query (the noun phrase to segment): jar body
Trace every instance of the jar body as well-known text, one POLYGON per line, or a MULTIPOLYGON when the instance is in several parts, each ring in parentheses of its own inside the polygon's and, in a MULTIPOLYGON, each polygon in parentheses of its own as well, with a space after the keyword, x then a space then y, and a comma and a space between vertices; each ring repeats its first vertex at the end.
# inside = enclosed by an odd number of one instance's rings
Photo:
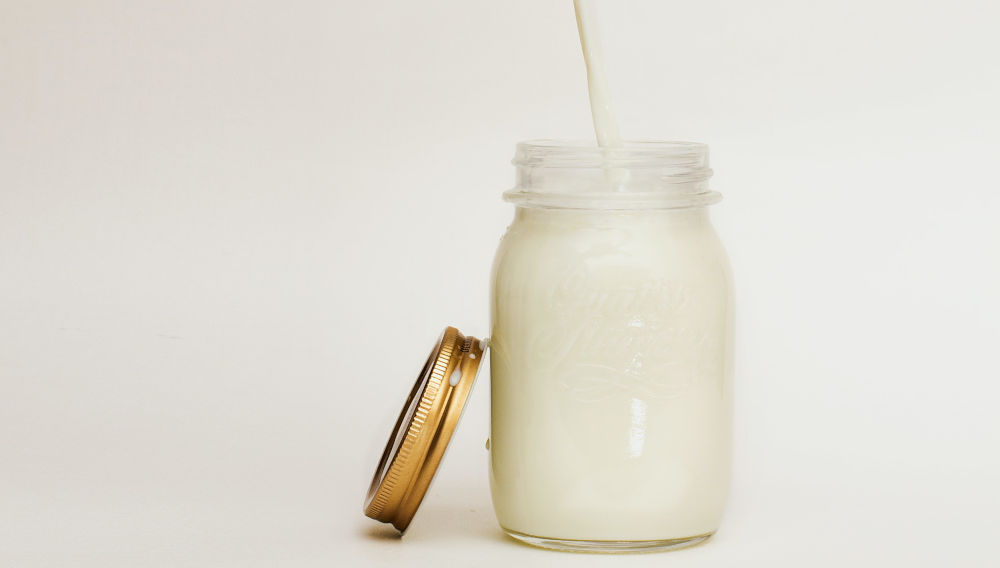
POLYGON ((493 266, 491 304, 491 405, 490 475, 494 508, 500 525, 510 534, 540 543, 551 542, 626 543, 686 542, 713 534, 719 526, 730 478, 732 405, 732 296, 729 263, 704 208, 609 210, 517 207, 515 218, 499 246, 493 266))

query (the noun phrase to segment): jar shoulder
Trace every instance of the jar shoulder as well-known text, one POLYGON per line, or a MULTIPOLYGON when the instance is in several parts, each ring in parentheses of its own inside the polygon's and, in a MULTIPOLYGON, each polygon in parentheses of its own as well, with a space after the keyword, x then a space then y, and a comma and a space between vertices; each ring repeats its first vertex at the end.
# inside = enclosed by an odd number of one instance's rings
POLYGON ((583 269, 593 272, 622 272, 639 276, 643 272, 710 275, 728 285, 732 277, 728 254, 717 232, 708 218, 641 218, 633 220, 624 216, 607 220, 562 218, 554 222, 515 218, 498 245, 493 264, 493 282, 509 273, 518 278, 545 276, 561 270, 583 269))

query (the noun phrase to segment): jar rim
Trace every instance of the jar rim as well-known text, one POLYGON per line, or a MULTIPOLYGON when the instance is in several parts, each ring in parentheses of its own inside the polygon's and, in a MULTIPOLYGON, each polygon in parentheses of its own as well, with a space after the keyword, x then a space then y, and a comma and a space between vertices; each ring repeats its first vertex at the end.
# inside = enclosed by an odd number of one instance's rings
POLYGON ((590 141, 554 139, 530 139, 518 143, 512 163, 516 166, 539 167, 597 167, 601 168, 616 167, 662 167, 666 165, 696 169, 707 167, 709 152, 708 146, 702 143, 682 141, 638 140, 623 141, 621 146, 611 147, 601 147, 590 141))

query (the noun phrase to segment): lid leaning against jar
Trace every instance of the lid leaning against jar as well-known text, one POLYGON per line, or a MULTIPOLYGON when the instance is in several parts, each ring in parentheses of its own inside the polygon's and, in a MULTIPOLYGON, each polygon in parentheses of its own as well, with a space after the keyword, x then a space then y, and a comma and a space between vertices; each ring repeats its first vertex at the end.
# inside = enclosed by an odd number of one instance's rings
POLYGON ((455 327, 447 327, 440 337, 423 367, 404 405, 375 472, 364 505, 364 515, 385 523, 390 523, 402 533, 409 525, 431 482, 459 419, 477 374, 487 342, 471 336, 463 336, 455 327))

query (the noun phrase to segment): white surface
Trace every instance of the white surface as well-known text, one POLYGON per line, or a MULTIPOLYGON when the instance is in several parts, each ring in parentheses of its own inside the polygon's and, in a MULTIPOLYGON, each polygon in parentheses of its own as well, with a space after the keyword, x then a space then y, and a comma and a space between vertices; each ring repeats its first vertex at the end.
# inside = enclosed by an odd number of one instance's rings
POLYGON ((587 137, 592 125, 570 1, 320 2, 4 1, 0 6, 0 550, 2 566, 551 566, 556 565, 997 566, 999 447, 1000 206, 997 7, 987 1, 701 2, 622 2, 602 8, 608 69, 623 135, 633 138, 680 138, 710 143, 722 202, 714 217, 731 253, 737 285, 736 469, 731 506, 718 537, 706 546, 664 555, 615 558, 564 555, 526 548, 501 537, 492 518, 486 476, 487 389, 480 387, 421 513, 402 542, 360 516, 362 497, 392 421, 433 340, 447 322, 475 335, 487 330, 487 267, 512 210, 498 196, 511 183, 513 143, 531 137, 587 137))

